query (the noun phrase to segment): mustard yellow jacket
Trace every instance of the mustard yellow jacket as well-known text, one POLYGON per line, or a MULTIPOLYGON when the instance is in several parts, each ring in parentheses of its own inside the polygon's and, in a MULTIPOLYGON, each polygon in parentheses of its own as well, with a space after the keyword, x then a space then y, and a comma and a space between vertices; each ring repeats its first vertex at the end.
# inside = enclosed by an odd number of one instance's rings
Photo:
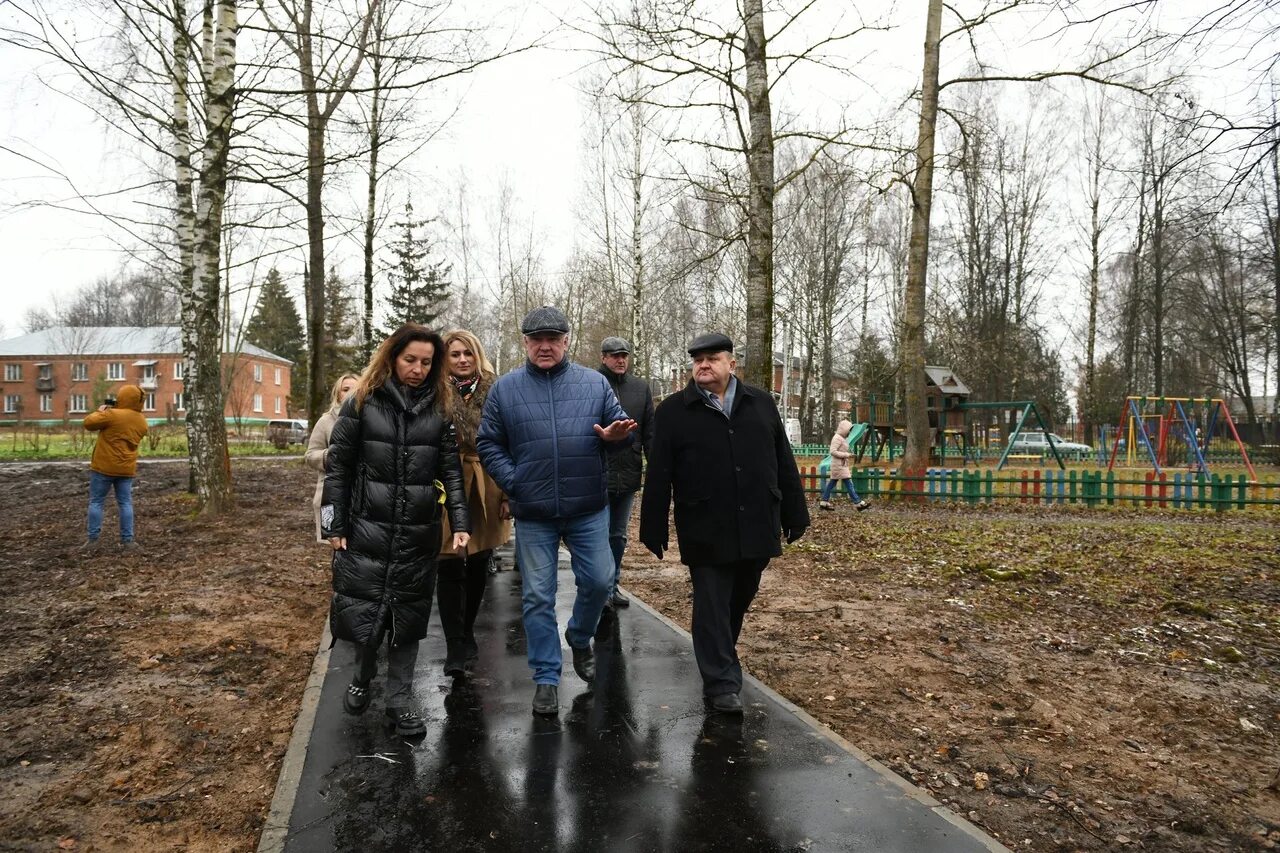
POLYGON ((100 432, 92 456, 90 469, 107 476, 132 477, 136 475, 137 454, 140 441, 148 431, 147 419, 142 415, 142 391, 137 385, 127 385, 119 389, 117 407, 91 413, 84 418, 84 429, 100 432))

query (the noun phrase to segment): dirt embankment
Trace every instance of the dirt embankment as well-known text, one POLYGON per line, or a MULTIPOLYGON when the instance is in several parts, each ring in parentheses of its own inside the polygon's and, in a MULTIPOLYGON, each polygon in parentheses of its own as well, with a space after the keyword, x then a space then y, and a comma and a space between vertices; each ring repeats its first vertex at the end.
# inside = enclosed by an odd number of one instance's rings
POLYGON ((81 553, 88 479, 84 469, 61 466, 0 472, 0 572, 6 640, 0 654, 0 849, 232 851, 254 849, 316 646, 328 595, 325 552, 312 542, 309 500, 313 476, 297 463, 236 463, 236 513, 215 522, 192 518, 184 464, 146 466, 135 490, 141 552, 122 557, 114 543, 116 517, 110 501, 100 552, 81 553))

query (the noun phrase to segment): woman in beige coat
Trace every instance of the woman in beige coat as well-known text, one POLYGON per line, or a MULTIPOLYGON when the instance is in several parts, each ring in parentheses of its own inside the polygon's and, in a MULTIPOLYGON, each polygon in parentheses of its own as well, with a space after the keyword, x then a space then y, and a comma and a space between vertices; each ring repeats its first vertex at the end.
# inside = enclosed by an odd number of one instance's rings
POLYGON ((342 375, 335 383, 331 392, 331 406, 317 421, 311 433, 304 459, 305 464, 319 474, 313 500, 317 541, 328 545, 328 539, 322 538, 320 514, 321 499, 326 471, 325 467, 331 434, 340 406, 345 399, 358 384, 359 378, 356 374, 348 373, 342 375))
POLYGON ((470 541, 462 553, 453 550, 450 530, 446 518, 437 574, 437 598, 441 623, 446 637, 447 648, 444 673, 453 676, 464 675, 466 663, 479 656, 473 628, 488 578, 488 567, 493 549, 509 540, 511 531, 510 515, 506 496, 483 469, 476 451, 476 437, 484 404, 496 374, 476 336, 467 330, 455 330, 444 335, 445 364, 457 396, 454 420, 472 526, 470 541))
POLYGON ((853 425, 849 420, 841 420, 829 446, 831 461, 828 478, 823 488, 818 506, 822 510, 835 511, 830 499, 837 481, 842 481, 846 491, 859 512, 871 507, 868 502, 860 498, 853 486, 849 459, 852 455, 848 443, 848 437, 853 425))

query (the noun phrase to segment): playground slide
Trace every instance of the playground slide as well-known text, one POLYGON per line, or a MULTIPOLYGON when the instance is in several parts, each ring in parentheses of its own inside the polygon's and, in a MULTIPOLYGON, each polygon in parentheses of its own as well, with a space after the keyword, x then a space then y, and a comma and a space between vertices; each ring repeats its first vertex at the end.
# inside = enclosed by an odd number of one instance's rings
MULTIPOLYGON (((856 445, 864 435, 869 427, 865 422, 853 425, 847 440, 848 448, 853 451, 856 445)), ((829 455, 819 462, 818 472, 820 476, 825 478, 828 474, 830 468, 831 458, 829 455)))
POLYGON ((867 423, 854 424, 848 437, 848 447, 852 450, 861 439, 869 427, 867 423))

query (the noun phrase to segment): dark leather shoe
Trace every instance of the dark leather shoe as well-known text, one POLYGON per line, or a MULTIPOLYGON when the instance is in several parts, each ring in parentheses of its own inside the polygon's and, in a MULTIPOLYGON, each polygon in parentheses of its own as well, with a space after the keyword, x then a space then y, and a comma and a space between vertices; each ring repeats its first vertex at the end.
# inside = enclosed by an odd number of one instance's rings
POLYGON ((566 629, 565 637, 566 641, 570 646, 574 671, 583 681, 589 684, 593 682, 595 673, 594 654, 589 644, 583 648, 573 647, 568 638, 568 633, 566 629))
POLYGON ((615 608, 627 608, 631 604, 630 600, 619 592, 615 592, 612 597, 611 602, 615 608))
POLYGON ((538 715, 547 716, 557 715, 559 710, 558 695, 558 686, 549 684, 536 684, 532 707, 533 713, 538 715))
POLYGON ((367 709, 371 699, 371 690, 368 682, 361 683, 353 680, 349 685, 343 699, 344 710, 349 714, 360 715, 367 709))
POLYGON ((466 655, 464 642, 460 640, 452 640, 447 642, 447 650, 443 670, 445 676, 458 677, 465 674, 465 667, 466 655))
POLYGON ((737 693, 724 693, 709 697, 704 697, 704 706, 709 712, 731 715, 742 715, 744 711, 742 701, 737 693))
POLYGON ((394 725, 397 734, 406 737, 422 736, 426 730, 425 723, 421 716, 411 709, 405 708, 393 708, 389 707, 384 710, 390 724, 394 725))

